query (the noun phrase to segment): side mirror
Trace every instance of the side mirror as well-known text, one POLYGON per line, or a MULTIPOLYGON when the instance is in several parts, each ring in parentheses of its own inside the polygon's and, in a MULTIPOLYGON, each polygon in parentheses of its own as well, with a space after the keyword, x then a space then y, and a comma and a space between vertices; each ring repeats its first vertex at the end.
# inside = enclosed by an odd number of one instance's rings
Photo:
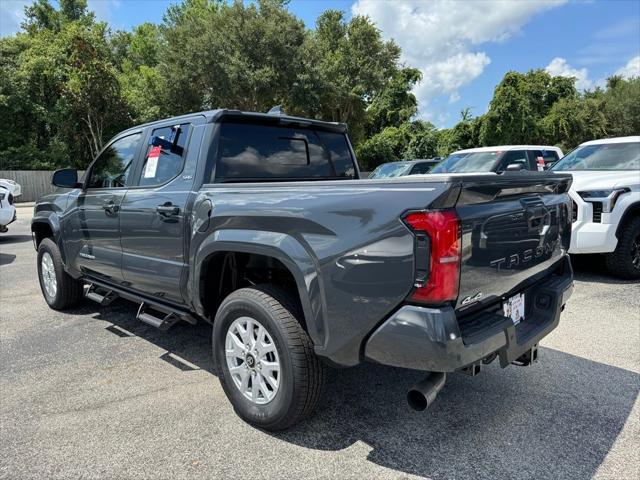
POLYGON ((512 171, 519 171, 523 170, 523 165, 520 163, 512 163, 514 164, 509 164, 506 169, 507 172, 512 171))
POLYGON ((68 168, 56 170, 53 174, 51 183, 56 187, 69 188, 76 188, 80 186, 78 182, 77 171, 76 169, 68 168))

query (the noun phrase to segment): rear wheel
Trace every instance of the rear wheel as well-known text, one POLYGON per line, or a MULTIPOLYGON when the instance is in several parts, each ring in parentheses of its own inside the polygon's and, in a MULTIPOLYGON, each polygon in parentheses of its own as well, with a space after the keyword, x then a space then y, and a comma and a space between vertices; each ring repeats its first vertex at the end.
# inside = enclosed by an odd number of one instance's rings
POLYGON ((250 424, 268 430, 283 430, 311 415, 319 402, 325 381, 326 368, 313 351, 311 340, 302 327, 299 309, 293 297, 285 291, 269 286, 262 286, 253 288, 243 288, 232 293, 222 302, 215 319, 213 333, 213 347, 222 386, 238 415, 250 424))
POLYGON ((621 229, 617 246, 614 252, 605 255, 605 259, 606 267, 611 274, 626 279, 640 279, 640 217, 635 217, 625 224, 621 229))
POLYGON ((49 238, 45 238, 40 243, 38 247, 37 265, 39 281, 44 298, 48 305, 53 309, 58 310, 62 310, 70 308, 76 305, 80 302, 82 294, 82 282, 74 279, 65 272, 59 249, 53 240, 49 238))

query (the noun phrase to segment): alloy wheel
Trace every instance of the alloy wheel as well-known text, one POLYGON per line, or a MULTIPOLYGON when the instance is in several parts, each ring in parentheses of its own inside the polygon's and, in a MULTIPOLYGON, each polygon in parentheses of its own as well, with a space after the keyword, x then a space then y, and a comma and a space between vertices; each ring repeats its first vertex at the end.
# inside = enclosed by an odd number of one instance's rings
POLYGON ((274 399, 278 391, 281 379, 281 367, 276 347, 272 337, 260 322, 250 317, 239 317, 228 328, 225 340, 225 354, 228 369, 234 384, 247 399, 256 404, 263 405, 269 403, 274 399))

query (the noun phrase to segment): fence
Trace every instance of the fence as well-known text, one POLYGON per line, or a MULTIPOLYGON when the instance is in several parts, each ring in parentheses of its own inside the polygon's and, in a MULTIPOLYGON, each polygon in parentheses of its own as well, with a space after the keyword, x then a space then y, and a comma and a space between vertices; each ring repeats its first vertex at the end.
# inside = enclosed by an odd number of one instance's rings
MULTIPOLYGON (((51 183, 51 179, 53 171, 44 170, 24 171, 6 171, 0 170, 0 179, 8 179, 13 180, 21 186, 22 192, 21 196, 16 199, 16 202, 34 202, 43 195, 53 192, 55 188, 51 183)), ((79 179, 83 172, 79 170, 78 174, 79 179)))
MULTIPOLYGON (((22 189, 22 195, 15 200, 18 202, 33 202, 44 195, 52 192, 56 189, 51 183, 51 178, 53 171, 40 170, 28 171, 6 171, 0 170, 0 179, 8 179, 13 180, 20 184, 22 189)), ((361 172, 361 178, 367 178, 370 172, 361 172)), ((83 171, 78 171, 78 178, 82 177, 83 171)))

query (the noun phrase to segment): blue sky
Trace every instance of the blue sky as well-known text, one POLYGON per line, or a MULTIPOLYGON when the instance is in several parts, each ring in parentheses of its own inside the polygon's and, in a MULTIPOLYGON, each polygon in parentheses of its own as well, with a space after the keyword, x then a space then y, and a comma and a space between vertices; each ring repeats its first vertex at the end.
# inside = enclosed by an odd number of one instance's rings
MULTIPOLYGON (((424 79, 415 91, 420 103, 420 116, 430 120, 440 127, 447 127, 456 123, 463 108, 471 107, 474 114, 485 113, 495 86, 508 70, 526 71, 532 68, 546 68, 553 74, 578 77, 579 88, 593 88, 603 83, 605 78, 615 73, 631 76, 640 75, 640 0, 622 0, 579 1, 575 0, 528 0, 520 1, 486 0, 459 1, 381 0, 292 0, 288 8, 312 28, 319 13, 331 7, 345 11, 348 17, 354 14, 368 15, 381 28, 384 38, 392 38, 403 48, 403 62, 421 69, 424 79)), ((113 28, 129 29, 145 21, 160 22, 168 5, 178 0, 89 0, 89 5, 100 19, 108 21, 113 28)), ((0 32, 4 35, 15 33, 19 24, 23 7, 27 0, 0 0, 0 32)))

